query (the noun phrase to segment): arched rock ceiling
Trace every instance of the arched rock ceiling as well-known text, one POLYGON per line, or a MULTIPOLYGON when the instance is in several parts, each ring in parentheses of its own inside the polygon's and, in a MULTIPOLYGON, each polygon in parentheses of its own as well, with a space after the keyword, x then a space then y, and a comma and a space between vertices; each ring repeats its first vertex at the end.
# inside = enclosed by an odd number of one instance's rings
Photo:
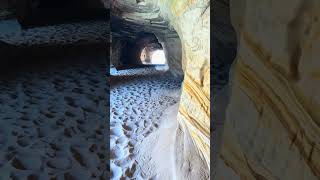
POLYGON ((145 0, 146 1, 140 2, 143 0, 111 0, 110 4, 111 12, 111 22, 112 36, 118 36, 124 38, 134 39, 137 34, 142 31, 147 32, 152 32, 159 36, 166 35, 177 36, 174 30, 170 26, 169 21, 162 17, 160 13, 160 9, 153 1, 149 1, 145 0))

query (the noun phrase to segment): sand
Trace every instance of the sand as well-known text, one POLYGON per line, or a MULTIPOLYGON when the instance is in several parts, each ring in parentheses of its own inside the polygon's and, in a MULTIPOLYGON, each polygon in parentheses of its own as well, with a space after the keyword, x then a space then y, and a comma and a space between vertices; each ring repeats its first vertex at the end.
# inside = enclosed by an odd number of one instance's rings
MULTIPOLYGON (((1 74, 0 81, 0 179, 80 179, 107 179, 106 168, 107 160, 106 158, 108 149, 105 143, 105 138, 107 131, 106 120, 106 100, 105 59, 74 59, 71 64, 66 60, 71 57, 65 57, 67 59, 57 62, 53 59, 53 63, 46 66, 37 67, 33 66, 29 66, 5 76, 1 74)), ((72 57, 73 58, 85 57, 81 55, 72 57)))
MULTIPOLYGON (((166 109, 178 103, 180 91, 181 80, 173 79, 170 74, 152 67, 146 68, 116 71, 115 69, 111 69, 112 78, 110 78, 111 84, 111 107, 110 111, 111 115, 110 125, 111 129, 110 133, 111 137, 110 139, 111 157, 110 163, 111 171, 111 179, 117 179, 121 178, 130 179, 152 179, 157 173, 153 167, 146 170, 145 166, 149 166, 149 161, 145 158, 150 155, 147 151, 152 150, 144 145, 149 137, 153 137, 164 124, 170 124, 163 120, 166 109)), ((170 137, 175 138, 174 135, 170 137)))
POLYGON ((160 119, 159 127, 148 136, 143 139, 141 144, 139 144, 136 161, 140 168, 144 178, 142 179, 171 180, 205 180, 209 179, 209 169, 207 168, 205 160, 200 158, 199 152, 186 128, 177 121, 177 116, 179 107, 179 103, 177 103, 164 110, 160 119))
POLYGON ((178 102, 164 110, 163 114, 160 120, 161 122, 160 127, 157 129, 149 136, 144 139, 140 146, 140 152, 137 157, 137 162, 141 165, 141 170, 144 174, 144 177, 148 177, 151 179, 160 179, 174 180, 178 179, 177 174, 175 151, 176 130, 178 126, 177 115, 179 106, 178 102))

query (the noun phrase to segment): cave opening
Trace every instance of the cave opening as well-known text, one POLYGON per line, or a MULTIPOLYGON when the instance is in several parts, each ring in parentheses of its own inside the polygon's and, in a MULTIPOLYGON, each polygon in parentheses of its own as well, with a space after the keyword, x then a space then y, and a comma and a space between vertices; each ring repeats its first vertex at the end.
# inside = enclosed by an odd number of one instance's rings
POLYGON ((166 64, 166 60, 164 51, 162 50, 154 50, 156 51, 152 51, 151 60, 151 64, 165 65, 166 64))
POLYGON ((147 65, 166 65, 167 63, 166 56, 165 58, 165 53, 162 47, 160 48, 153 49, 153 47, 148 46, 144 48, 143 48, 140 55, 140 59, 142 63, 142 64, 147 65))
MULTIPOLYGON (((162 44, 166 45, 166 42, 160 44, 159 40, 155 34, 146 32, 140 32, 135 34, 134 38, 130 39, 127 38, 113 37, 113 44, 112 53, 113 55, 111 59, 111 71, 114 72, 114 70, 120 70, 137 68, 141 68, 152 67, 159 70, 169 71, 169 66, 168 61, 166 55, 166 51, 162 44)), ((179 49, 177 53, 182 53, 179 49)), ((177 46, 178 49, 182 47, 177 46)))
POLYGON ((142 64, 147 65, 166 65, 167 63, 166 56, 165 58, 165 53, 161 44, 162 43, 159 43, 157 38, 153 35, 148 35, 150 36, 141 37, 141 39, 138 39, 137 42, 137 48, 142 49, 140 52, 140 60, 142 64))

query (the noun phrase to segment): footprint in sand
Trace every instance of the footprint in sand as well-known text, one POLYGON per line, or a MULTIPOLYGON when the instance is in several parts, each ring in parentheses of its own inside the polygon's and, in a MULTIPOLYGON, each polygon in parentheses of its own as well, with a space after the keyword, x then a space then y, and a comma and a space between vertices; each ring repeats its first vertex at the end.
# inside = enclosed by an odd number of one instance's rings
POLYGON ((135 159, 136 156, 139 152, 139 145, 144 139, 158 128, 161 122, 159 122, 162 111, 168 107, 171 104, 178 101, 178 98, 167 98, 167 94, 179 92, 180 88, 180 81, 174 80, 162 72, 159 72, 151 68, 143 68, 139 69, 132 69, 120 71, 117 71, 113 78, 115 86, 114 87, 111 79, 111 128, 110 132, 112 135, 110 141, 111 152, 113 159, 111 159, 111 173, 113 178, 117 179, 126 177, 136 179, 143 179, 141 173, 138 169, 138 165, 135 159), (133 78, 135 77, 143 74, 144 76, 137 78, 133 78))
POLYGON ((76 64, 62 64, 56 63, 47 70, 28 69, 29 73, 22 73, 13 78, 8 79, 4 81, 0 78, 0 109, 5 113, 0 113, 0 124, 6 127, 5 131, 0 128, 0 147, 5 144, 6 146, 0 158, 0 166, 4 165, 8 166, 7 176, 3 179, 80 179, 106 179, 106 153, 105 141, 102 140, 106 132, 102 129, 105 122, 101 120, 101 116, 95 116, 92 114, 105 114, 104 110, 97 108, 96 103, 106 96, 105 91, 99 91, 96 89, 103 89, 105 85, 105 78, 104 73, 95 70, 100 68, 100 64, 92 61, 90 63, 84 64, 80 62, 76 64), (92 83, 88 83, 87 78, 83 78, 85 73, 91 78, 92 83), (87 114, 84 117, 82 110, 87 114), (90 89, 96 90, 92 93, 90 89), (83 108, 79 108, 79 103, 83 108))

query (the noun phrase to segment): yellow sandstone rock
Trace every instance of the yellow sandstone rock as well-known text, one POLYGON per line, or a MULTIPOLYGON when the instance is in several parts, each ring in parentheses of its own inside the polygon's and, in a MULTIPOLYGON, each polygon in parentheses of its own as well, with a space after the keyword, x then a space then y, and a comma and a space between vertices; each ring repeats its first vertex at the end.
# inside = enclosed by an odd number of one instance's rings
POLYGON ((217 179, 255 179, 308 180, 315 180, 320 178, 320 94, 319 78, 320 62, 320 1, 316 0, 230 0, 232 21, 238 36, 238 50, 229 106, 228 105, 221 148, 218 159, 217 179))
POLYGON ((161 15, 168 19, 170 23, 177 32, 181 40, 182 52, 182 66, 184 73, 184 79, 178 117, 178 121, 185 132, 186 135, 190 134, 193 141, 199 151, 199 153, 203 159, 207 164, 208 169, 210 165, 210 0, 159 0, 158 4, 160 7, 161 15))
POLYGON ((191 1, 180 1, 176 0, 171 3, 172 23, 180 36, 183 50, 182 61, 184 72, 184 79, 178 117, 179 122, 184 126, 191 136, 193 141, 198 149, 200 154, 206 162, 208 167, 210 166, 210 1, 193 0, 191 1))

